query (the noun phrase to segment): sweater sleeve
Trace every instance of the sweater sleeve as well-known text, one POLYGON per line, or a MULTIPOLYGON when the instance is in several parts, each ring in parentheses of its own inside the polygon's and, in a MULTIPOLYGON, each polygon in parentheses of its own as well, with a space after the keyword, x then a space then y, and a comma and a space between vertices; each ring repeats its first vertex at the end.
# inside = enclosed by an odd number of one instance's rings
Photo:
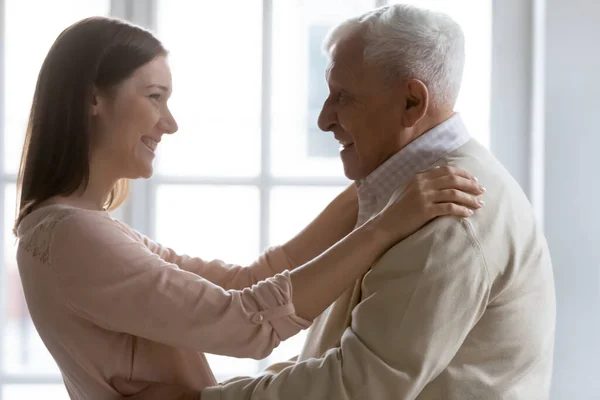
POLYGON ((201 396, 203 400, 237 400, 256 399, 269 400, 334 399, 343 400, 366 399, 416 399, 425 386, 443 371, 456 353, 468 333, 479 319, 486 308, 490 286, 483 256, 467 222, 444 216, 388 251, 363 279, 363 299, 353 312, 351 325, 343 334, 340 347, 328 350, 320 359, 312 358, 288 367, 278 373, 237 380, 205 389, 201 396))
POLYGON ((205 260, 201 258, 178 254, 172 249, 164 246, 121 223, 122 228, 139 239, 150 251, 169 263, 176 264, 180 269, 191 272, 225 289, 244 289, 286 270, 292 270, 296 267, 281 246, 275 246, 270 248, 249 266, 243 266, 226 263, 220 260, 205 260))
POLYGON ((292 289, 288 271, 283 272, 244 290, 227 290, 194 273, 182 269, 175 264, 164 260, 108 217, 87 212, 77 212, 66 218, 54 227, 50 249, 50 262, 67 302, 84 318, 105 329, 130 334, 172 346, 237 357, 264 358, 281 342, 310 324, 296 315, 291 299, 292 289))

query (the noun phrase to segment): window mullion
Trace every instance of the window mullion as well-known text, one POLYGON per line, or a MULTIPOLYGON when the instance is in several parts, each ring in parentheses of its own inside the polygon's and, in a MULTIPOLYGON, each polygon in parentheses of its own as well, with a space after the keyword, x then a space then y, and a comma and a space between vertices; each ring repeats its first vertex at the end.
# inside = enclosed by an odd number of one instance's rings
POLYGON ((260 194, 260 233, 259 250, 262 251, 268 246, 269 240, 270 204, 270 190, 272 185, 271 170, 271 92, 272 76, 271 72, 272 56, 272 24, 273 4, 272 0, 263 0, 263 4, 262 55, 262 75, 261 80, 262 84, 261 99, 261 133, 260 137, 261 143, 261 168, 259 184, 260 194))
POLYGON ((135 23, 148 29, 154 31, 156 30, 156 0, 128 0, 130 9, 129 8, 130 16, 128 19, 135 23))
MULTIPOLYGON (((270 209, 270 197, 272 185, 271 172, 271 94, 272 75, 271 73, 272 63, 272 30, 273 4, 272 0, 263 0, 262 57, 262 67, 261 116, 261 161, 260 184, 260 230, 259 251, 262 252, 269 245, 270 209)), ((269 363, 269 359, 259 360, 257 367, 259 371, 263 370, 269 363)))
POLYGON ((110 3, 110 16, 115 17, 123 19, 127 19, 128 11, 128 5, 130 2, 130 0, 111 0, 110 3))
MULTIPOLYGON (((0 260, 3 260, 2 265, 2 271, 0 271, 0 375, 0 400, 3 398, 3 388, 6 383, 4 357, 5 302, 6 282, 6 270, 4 250, 4 246, 0 246, 0 260)), ((4 88, 4 77, 5 53, 4 49, 5 43, 5 4, 4 0, 0 0, 0 88, 4 88)), ((4 129, 5 125, 4 116, 5 105, 4 98, 4 94, 0 92, 0 176, 4 176, 4 129)), ((8 223, 4 219, 5 200, 4 195, 6 182, 3 180, 0 192, 0 220, 0 243, 4 243, 8 238, 4 238, 4 224, 8 223)))
MULTIPOLYGON (((130 182, 130 191, 123 218, 125 222, 133 228, 151 237, 154 233, 155 218, 154 211, 155 197, 154 183, 150 180, 135 179, 130 182)), ((155 29, 156 23, 155 13, 156 3, 154 0, 111 0, 111 15, 115 17, 122 18, 151 30, 155 29)))

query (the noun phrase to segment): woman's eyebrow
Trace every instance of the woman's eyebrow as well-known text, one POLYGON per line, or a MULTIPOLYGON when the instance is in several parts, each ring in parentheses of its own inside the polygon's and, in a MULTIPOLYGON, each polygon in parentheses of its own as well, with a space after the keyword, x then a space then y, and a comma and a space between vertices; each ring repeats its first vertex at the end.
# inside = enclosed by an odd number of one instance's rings
POLYGON ((163 85, 157 84, 152 84, 150 85, 149 85, 145 88, 157 88, 167 92, 169 91, 169 88, 163 85))

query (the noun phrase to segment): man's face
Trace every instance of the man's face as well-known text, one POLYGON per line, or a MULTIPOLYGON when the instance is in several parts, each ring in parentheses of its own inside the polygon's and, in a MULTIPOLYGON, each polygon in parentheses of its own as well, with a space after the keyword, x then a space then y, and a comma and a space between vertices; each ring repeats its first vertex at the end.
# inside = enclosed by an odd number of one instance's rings
POLYGON ((363 179, 389 158, 403 147, 402 140, 403 134, 402 118, 405 106, 404 95, 401 85, 394 87, 388 84, 381 66, 365 62, 363 58, 364 42, 360 35, 356 34, 341 40, 334 49, 326 73, 326 78, 330 93, 324 104, 318 120, 319 128, 324 131, 333 132, 335 139, 341 143, 340 153, 346 177, 353 180, 363 179))

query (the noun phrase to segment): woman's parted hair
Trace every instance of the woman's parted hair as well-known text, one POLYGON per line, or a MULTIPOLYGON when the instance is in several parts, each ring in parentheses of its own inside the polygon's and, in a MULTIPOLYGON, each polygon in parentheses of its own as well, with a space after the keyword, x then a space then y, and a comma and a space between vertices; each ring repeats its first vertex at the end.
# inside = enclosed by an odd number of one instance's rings
MULTIPOLYGON (((39 204, 57 195, 69 195, 88 184, 91 143, 91 122, 90 109, 93 98, 93 88, 108 89, 117 85, 132 75, 139 68, 159 56, 167 53, 161 42, 145 29, 117 19, 100 17, 90 17, 73 24, 60 34, 49 51, 42 65, 35 90, 20 165, 17 185, 18 209, 14 229, 39 204)), ((124 178, 116 183, 104 205, 110 210, 119 206, 127 197, 128 183, 124 178)))

